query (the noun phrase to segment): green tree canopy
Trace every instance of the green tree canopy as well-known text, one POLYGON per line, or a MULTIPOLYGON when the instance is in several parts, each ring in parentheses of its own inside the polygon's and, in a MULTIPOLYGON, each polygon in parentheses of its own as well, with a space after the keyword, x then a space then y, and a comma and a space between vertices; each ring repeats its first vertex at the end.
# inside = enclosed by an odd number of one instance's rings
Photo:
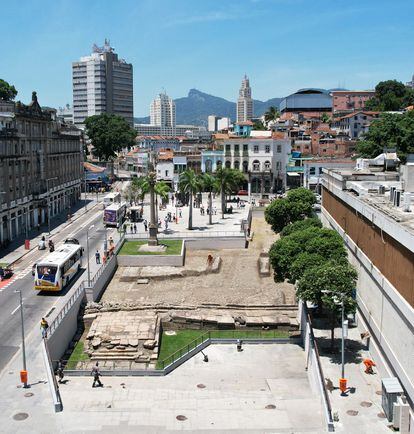
MULTIPOLYGON (((314 227, 310 227, 303 230, 293 232, 289 235, 281 238, 272 245, 269 254, 270 262, 275 273, 275 280, 282 281, 287 278, 293 281, 301 274, 298 271, 299 263, 295 264, 294 273, 292 271, 293 265, 298 258, 300 254, 306 253, 310 255, 318 255, 323 258, 325 262, 330 260, 342 263, 346 258, 346 252, 341 238, 337 232, 330 229, 314 227)), ((316 263, 319 258, 312 256, 312 261, 316 263)))
POLYGON ((0 99, 7 101, 13 101, 16 96, 18 92, 13 85, 11 85, 6 81, 2 79, 0 79, 0 99))
POLYGON ((396 148, 399 158, 404 162, 408 153, 414 153, 414 111, 409 111, 403 114, 399 114, 385 113, 371 123, 369 130, 364 136, 362 140, 357 145, 357 151, 362 157, 373 158, 384 152, 384 148, 396 148))
POLYGON ((135 143, 136 131, 128 125, 125 119, 120 116, 104 113, 86 118, 85 122, 86 132, 92 143, 94 148, 94 152, 99 159, 108 160, 115 157, 116 153, 123 149, 132 147, 135 143))
POLYGON ((245 180, 245 178, 243 174, 240 170, 228 168, 224 168, 220 167, 216 172, 215 175, 217 182, 218 191, 222 192, 221 193, 221 201, 222 215, 223 219, 226 206, 226 202, 225 197, 227 194, 231 194, 238 190, 245 180))
POLYGON ((255 130, 262 131, 267 130, 266 126, 259 120, 254 121, 253 130, 255 130))
POLYGON ((266 112, 264 114, 264 119, 266 124, 267 124, 271 121, 275 121, 280 115, 276 107, 272 106, 270 106, 266 112))
POLYGON ((310 227, 316 227, 321 228, 322 224, 320 220, 316 217, 311 217, 313 218, 307 218, 304 220, 300 220, 286 226, 283 229, 280 233, 281 237, 290 235, 290 234, 294 232, 299 231, 306 229, 310 227))
POLYGON ((299 220, 302 220, 312 215, 312 206, 316 201, 315 195, 309 190, 305 188, 298 188, 290 191, 285 199, 277 199, 271 202, 271 204, 265 209, 265 218, 267 223, 271 225, 272 229, 276 232, 282 231, 284 227, 290 223, 293 223, 299 220))
POLYGON ((413 89, 407 87, 402 83, 396 80, 386 80, 378 83, 375 89, 375 97, 366 102, 365 106, 367 110, 386 111, 397 111, 406 107, 414 103, 414 93, 413 89))

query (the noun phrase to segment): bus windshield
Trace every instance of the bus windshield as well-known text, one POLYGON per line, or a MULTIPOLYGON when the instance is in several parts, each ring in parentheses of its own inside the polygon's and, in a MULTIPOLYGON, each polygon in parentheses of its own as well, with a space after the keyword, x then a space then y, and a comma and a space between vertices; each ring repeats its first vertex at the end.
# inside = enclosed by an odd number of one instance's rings
POLYGON ((55 282, 56 272, 57 274, 57 268, 56 266, 44 265, 39 265, 38 264, 37 269, 38 278, 45 281, 55 282))

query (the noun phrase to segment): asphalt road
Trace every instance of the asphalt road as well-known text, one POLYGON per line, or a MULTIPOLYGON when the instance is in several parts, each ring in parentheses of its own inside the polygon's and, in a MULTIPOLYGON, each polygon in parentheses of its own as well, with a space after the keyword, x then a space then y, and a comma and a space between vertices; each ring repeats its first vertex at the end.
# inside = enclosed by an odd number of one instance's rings
POLYGON ((0 289, 0 372, 1 372, 21 346, 21 316, 19 304, 19 295, 13 291, 17 289, 22 291, 23 303, 24 324, 26 336, 34 331, 40 333, 40 321, 42 317, 47 317, 55 305, 64 298, 69 298, 73 292, 86 277, 86 231, 91 225, 95 225, 89 232, 89 246, 91 270, 96 268, 95 252, 98 247, 102 251, 106 230, 109 236, 113 231, 113 227, 107 230, 102 225, 102 211, 101 207, 96 207, 67 226, 62 225, 62 230, 52 238, 56 246, 68 237, 74 237, 78 239, 81 245, 85 247, 85 253, 82 272, 60 293, 45 293, 34 290, 33 279, 31 268, 33 264, 48 255, 49 251, 33 250, 14 265, 15 277, 12 283, 5 288, 0 289))

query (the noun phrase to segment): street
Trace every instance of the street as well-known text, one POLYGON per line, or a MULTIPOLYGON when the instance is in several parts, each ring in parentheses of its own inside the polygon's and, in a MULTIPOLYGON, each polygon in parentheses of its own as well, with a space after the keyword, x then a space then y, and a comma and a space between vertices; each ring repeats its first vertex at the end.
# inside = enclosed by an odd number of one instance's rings
POLYGON ((32 265, 48 255, 50 250, 40 251, 36 248, 28 253, 14 264, 14 275, 9 283, 0 287, 0 373, 21 346, 21 327, 19 297, 15 290, 22 290, 24 316, 24 325, 27 338, 32 331, 40 331, 40 321, 43 316, 47 318, 54 310, 54 306, 63 299, 68 299, 73 292, 87 276, 86 270, 87 266, 86 235, 87 229, 94 225, 89 232, 89 250, 91 273, 92 277, 98 268, 95 258, 95 252, 97 248, 103 253, 103 245, 106 230, 110 237, 115 228, 104 229, 102 222, 102 205, 98 204, 73 222, 69 224, 61 224, 62 229, 52 238, 56 247, 67 238, 72 237, 77 238, 85 250, 82 270, 61 293, 48 293, 35 291, 33 287, 33 277, 31 273, 32 265))

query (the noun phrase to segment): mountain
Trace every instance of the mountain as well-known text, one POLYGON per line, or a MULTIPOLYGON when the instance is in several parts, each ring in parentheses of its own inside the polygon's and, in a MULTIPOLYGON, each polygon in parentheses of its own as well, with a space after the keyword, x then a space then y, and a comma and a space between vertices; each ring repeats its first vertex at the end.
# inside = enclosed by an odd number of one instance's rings
MULTIPOLYGON (((207 126, 207 116, 213 114, 218 116, 229 117, 234 121, 236 117, 236 103, 227 100, 223 98, 207 94, 195 89, 191 89, 186 97, 175 99, 176 107, 176 124, 185 124, 202 125, 207 126)), ((260 117, 271 105, 278 107, 282 98, 273 98, 265 101, 254 100, 254 117, 260 117)), ((134 118, 136 123, 149 123, 149 117, 134 118)))

